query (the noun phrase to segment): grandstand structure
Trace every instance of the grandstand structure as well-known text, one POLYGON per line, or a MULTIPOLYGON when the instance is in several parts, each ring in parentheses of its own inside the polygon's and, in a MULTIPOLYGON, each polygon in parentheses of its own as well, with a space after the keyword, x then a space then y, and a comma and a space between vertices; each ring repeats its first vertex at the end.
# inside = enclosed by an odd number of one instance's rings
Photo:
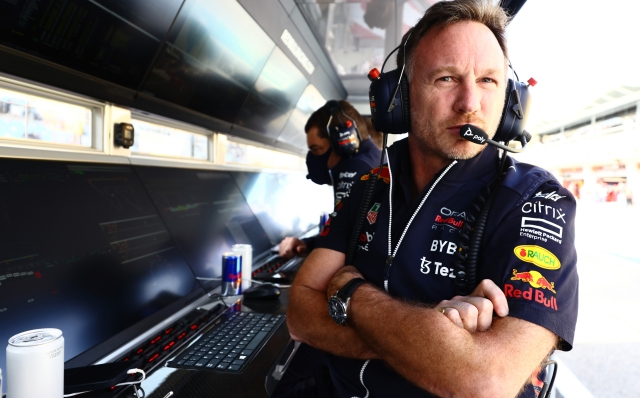
POLYGON ((518 160, 543 166, 551 172, 580 199, 595 201, 622 201, 621 196, 628 197, 629 201, 634 193, 640 199, 640 132, 638 126, 640 103, 640 87, 622 86, 609 91, 581 110, 563 119, 539 124, 532 128, 533 138, 526 151, 515 156, 518 160))

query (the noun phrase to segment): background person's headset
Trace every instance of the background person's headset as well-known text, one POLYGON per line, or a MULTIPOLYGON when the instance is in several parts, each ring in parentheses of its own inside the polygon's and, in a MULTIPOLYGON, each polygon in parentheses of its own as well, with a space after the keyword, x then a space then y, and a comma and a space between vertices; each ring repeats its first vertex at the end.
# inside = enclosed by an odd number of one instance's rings
MULTIPOLYGON (((375 129, 389 134, 401 134, 409 132, 411 128, 409 89, 409 83, 405 72, 406 61, 401 67, 388 72, 381 72, 375 68, 370 71, 368 76, 371 81, 369 92, 369 98, 372 121, 375 129)), ((500 122, 495 135, 493 141, 508 143, 513 140, 519 140, 523 148, 531 137, 524 129, 527 120, 530 104, 530 93, 527 87, 536 85, 535 79, 530 79, 527 83, 521 82, 514 70, 515 79, 508 78, 505 101, 500 122)), ((398 46, 388 55, 382 67, 382 71, 389 58, 401 46, 398 46)), ((406 44, 410 36, 409 34, 403 45, 406 53, 406 44)))
POLYGON ((357 152, 362 138, 355 120, 348 116, 343 110, 338 101, 331 100, 324 104, 330 115, 326 127, 331 147, 336 154, 341 157, 349 157, 357 152), (335 117, 337 122, 332 125, 332 121, 335 117))

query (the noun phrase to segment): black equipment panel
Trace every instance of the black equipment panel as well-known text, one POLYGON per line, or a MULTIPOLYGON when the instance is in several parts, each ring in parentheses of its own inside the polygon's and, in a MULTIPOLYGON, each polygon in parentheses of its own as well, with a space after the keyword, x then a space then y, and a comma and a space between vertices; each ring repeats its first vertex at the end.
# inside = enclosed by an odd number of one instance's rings
POLYGON ((34 0, 0 1, 0 44, 126 87, 134 90, 138 88, 163 39, 179 9, 182 0, 136 1, 77 0, 40 2, 34 0))
MULTIPOLYGON (((269 250, 271 243, 238 189, 229 172, 183 169, 176 169, 153 167, 135 167, 161 216, 185 257, 197 276, 205 278, 219 278, 222 274, 222 254, 230 249, 234 243, 252 243, 254 256, 269 250)), ((205 284, 207 286, 217 286, 219 282, 205 284)))
POLYGON ((280 49, 275 48, 272 53, 255 83, 251 92, 239 114, 236 123, 240 125, 270 136, 275 141, 308 83, 305 77, 280 49))
MULTIPOLYGON (((0 326, 0 341, 7 341, 13 334, 37 328, 52 327, 62 330, 65 341, 65 361, 73 358, 150 316, 192 295, 200 286, 131 166, 7 159, 0 159, 0 326)), ((5 368, 5 351, 0 349, 0 367, 5 368)))
POLYGON ((142 89, 145 93, 223 120, 233 123, 251 89, 275 46, 273 42, 255 23, 237 2, 214 2, 203 0, 186 1, 167 38, 167 42, 163 48, 142 89))

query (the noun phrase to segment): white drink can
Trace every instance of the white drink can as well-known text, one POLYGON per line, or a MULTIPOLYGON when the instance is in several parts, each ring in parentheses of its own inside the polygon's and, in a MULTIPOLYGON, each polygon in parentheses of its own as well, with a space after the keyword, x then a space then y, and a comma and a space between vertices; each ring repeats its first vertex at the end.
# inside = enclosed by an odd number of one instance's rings
POLYGON ((252 246, 249 244, 234 244, 231 249, 234 253, 240 254, 242 257, 242 289, 243 291, 251 287, 252 261, 252 246))
POLYGON ((64 394, 64 340, 59 329, 48 328, 28 331, 15 335, 9 339, 9 344, 6 349, 6 376, 7 398, 62 398, 64 394))

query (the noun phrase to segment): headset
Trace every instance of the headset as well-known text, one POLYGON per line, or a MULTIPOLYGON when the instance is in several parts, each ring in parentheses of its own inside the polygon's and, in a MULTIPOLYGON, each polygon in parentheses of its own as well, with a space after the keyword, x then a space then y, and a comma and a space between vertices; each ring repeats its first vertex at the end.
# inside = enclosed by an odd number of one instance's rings
POLYGON ((355 121, 344 112, 338 101, 334 100, 330 100, 325 104, 325 108, 329 111, 330 116, 326 127, 332 149, 339 157, 348 157, 354 154, 358 151, 359 143, 363 140, 355 121), (331 126, 334 115, 339 122, 331 126), (340 115, 347 119, 343 122, 340 115))
MULTIPOLYGON (((402 67, 388 72, 380 72, 375 68, 370 71, 368 76, 371 81, 369 92, 369 98, 372 121, 376 130, 391 134, 403 134, 411 131, 411 124, 409 94, 409 82, 404 72, 406 61, 402 67)), ((536 85, 535 79, 530 79, 527 83, 521 82, 509 62, 509 68, 513 70, 516 79, 509 77, 507 83, 505 101, 499 126, 493 140, 507 143, 513 140, 519 140, 525 144, 532 137, 524 131, 530 107, 530 93, 527 87, 536 85)), ((399 45, 388 55, 382 67, 382 71, 388 59, 400 47, 399 45)), ((409 34, 403 45, 406 51, 406 44, 411 34, 409 34)))

